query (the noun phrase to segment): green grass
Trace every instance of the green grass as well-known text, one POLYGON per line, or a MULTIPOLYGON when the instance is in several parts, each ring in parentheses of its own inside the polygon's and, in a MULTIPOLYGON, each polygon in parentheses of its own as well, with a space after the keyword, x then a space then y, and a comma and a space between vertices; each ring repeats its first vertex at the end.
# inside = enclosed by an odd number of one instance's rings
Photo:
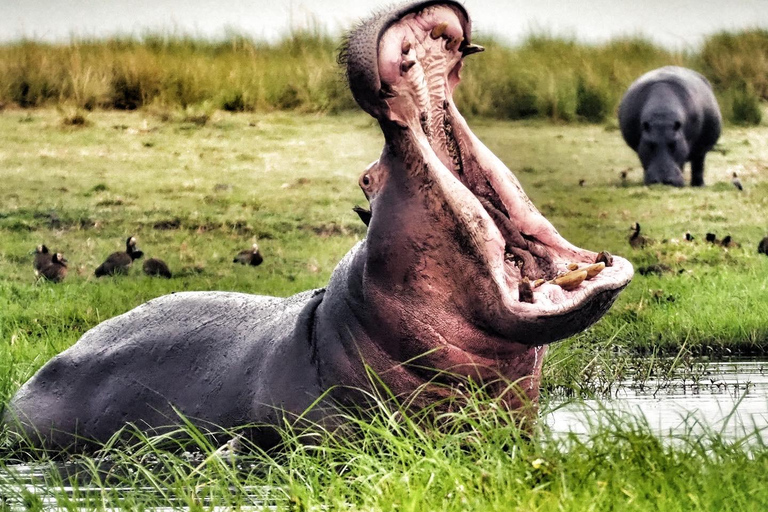
MULTIPOLYGON (((283 296, 325 284, 336 263, 366 231, 350 207, 365 201, 355 183, 365 166, 379 155, 383 139, 375 123, 365 115, 228 114, 214 111, 204 124, 150 113, 93 112, 85 125, 67 126, 68 112, 7 110, 0 115, 0 272, 0 404, 53 355, 75 342, 85 330, 156 296, 180 290, 228 290, 283 296), (148 257, 163 257, 177 276, 170 280, 149 279, 135 267, 129 276, 97 280, 91 273, 107 254, 120 249, 132 233, 148 257), (29 251, 42 242, 70 260, 70 274, 63 284, 35 283, 29 251), (231 264, 233 254, 258 240, 266 261, 256 269, 231 264)), ((188 459, 160 448, 162 439, 145 439, 134 447, 116 446, 109 455, 117 464, 109 477, 91 470, 100 491, 77 490, 71 499, 54 477, 44 485, 63 503, 86 497, 91 505, 149 506, 166 503, 238 505, 249 503, 250 486, 271 486, 271 496, 284 511, 319 508, 368 510, 575 510, 620 508, 624 510, 761 510, 768 499, 763 483, 767 462, 763 445, 726 441, 713 431, 702 437, 681 434, 678 444, 661 444, 645 425, 630 417, 610 417, 586 438, 561 439, 543 431, 535 442, 525 441, 511 419, 480 396, 448 418, 438 432, 425 417, 404 415, 388 407, 358 425, 359 436, 327 438, 314 448, 303 447, 287 432, 287 455, 248 454, 239 471, 209 455, 217 448, 197 439, 202 458, 188 459), (109 490, 118 484, 151 490, 127 494, 109 490)), ((591 393, 604 391, 634 371, 669 367, 669 361, 691 366, 695 355, 764 354, 768 351, 766 287, 768 259, 755 251, 768 226, 767 128, 729 128, 707 161, 706 189, 643 188, 640 164, 614 127, 478 120, 471 123, 476 133, 513 170, 536 205, 569 240, 581 246, 627 256, 638 266, 661 261, 674 270, 661 276, 636 276, 606 317, 588 331, 552 347, 544 366, 546 393, 591 393), (631 250, 626 239, 635 220, 658 242, 642 250, 631 250), (726 250, 703 243, 706 231, 732 235, 743 247, 726 250), (735 169, 746 186, 741 194, 729 182, 735 169), (693 244, 671 241, 689 230, 698 238, 693 244), (628 169, 627 184, 619 178, 628 169)), ((96 465, 97 459, 83 458, 84 465, 96 465)))
POLYGON ((306 510, 525 511, 644 510, 759 511, 768 506, 768 491, 763 483, 768 459, 760 439, 751 435, 726 444, 715 430, 692 436, 693 423, 685 425, 676 439, 664 443, 652 434, 648 425, 625 415, 599 411, 595 421, 603 424, 586 437, 556 436, 542 429, 534 440, 522 434, 515 421, 498 403, 469 391, 468 405, 437 417, 427 413, 408 415, 393 402, 381 397, 371 418, 347 417, 354 434, 320 437, 314 445, 299 444, 295 433, 284 432, 284 452, 267 454, 243 441, 245 450, 231 459, 191 426, 182 429, 192 441, 182 444, 171 436, 140 437, 131 444, 110 443, 99 458, 75 456, 65 468, 71 479, 63 478, 56 463, 40 460, 35 469, 43 475, 32 478, 0 470, 0 491, 8 504, 39 511, 43 496, 65 509, 115 507, 130 509, 171 506, 202 510, 212 506, 237 507, 265 504, 289 511, 306 510))
MULTIPOLYGON (((59 105, 91 110, 96 108, 131 110, 148 106, 167 116, 192 110, 341 112, 357 110, 335 59, 342 39, 318 29, 298 31, 271 45, 235 33, 218 41, 201 40, 186 36, 151 34, 139 38, 79 39, 66 44, 51 44, 27 40, 0 45, 0 109, 7 104, 24 108, 59 105)), ((457 93, 457 103, 466 114, 503 119, 545 118, 562 122, 599 122, 613 118, 621 97, 630 83, 647 71, 665 65, 683 65, 700 71, 713 82, 725 119, 737 124, 758 125, 761 121, 760 102, 768 99, 768 31, 759 29, 717 34, 708 37, 698 52, 672 52, 641 38, 618 39, 595 46, 536 33, 514 48, 492 39, 477 39, 488 48, 484 55, 471 58, 463 72, 464 84, 457 93)))

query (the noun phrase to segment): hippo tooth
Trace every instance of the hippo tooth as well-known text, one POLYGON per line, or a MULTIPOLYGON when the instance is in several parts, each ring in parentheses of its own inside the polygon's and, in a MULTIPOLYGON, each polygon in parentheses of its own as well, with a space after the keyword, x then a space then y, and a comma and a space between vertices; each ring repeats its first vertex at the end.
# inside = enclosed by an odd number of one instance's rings
POLYGON ((464 57, 477 53, 482 52, 486 49, 485 48, 479 45, 473 44, 467 44, 462 50, 462 56, 464 57))
POLYGON ((608 252, 606 251, 602 251, 597 255, 595 263, 600 263, 600 262, 604 263, 606 267, 611 267, 613 263, 613 259, 612 255, 608 252))
POLYGON ((401 51, 403 55, 405 55, 409 53, 411 49, 411 42, 407 40, 404 40, 401 47, 401 51))
POLYGON ((587 279, 591 279, 598 275, 601 271, 605 269, 606 265, 604 262, 599 262, 588 266, 582 269, 587 271, 587 279))
POLYGON ((448 26, 448 22, 444 22, 437 24, 431 31, 430 35, 432 39, 437 39, 441 37, 444 33, 448 26))
POLYGON ((402 73, 406 73, 416 64, 416 60, 410 60, 406 61, 403 61, 400 66, 401 70, 402 73))
POLYGON ((570 263, 567 265, 567 269, 571 271, 577 270, 579 267, 577 263, 570 263))
POLYGON ((536 288, 540 286, 546 282, 546 280, 544 279, 536 279, 533 283, 533 287, 536 288))
POLYGON ((518 286, 519 296, 519 301, 533 304, 535 301, 532 288, 529 280, 527 277, 523 277, 518 286))
POLYGON ((587 278, 588 272, 584 269, 580 270, 572 271, 557 277, 550 282, 557 285, 566 290, 572 290, 576 288, 587 278))

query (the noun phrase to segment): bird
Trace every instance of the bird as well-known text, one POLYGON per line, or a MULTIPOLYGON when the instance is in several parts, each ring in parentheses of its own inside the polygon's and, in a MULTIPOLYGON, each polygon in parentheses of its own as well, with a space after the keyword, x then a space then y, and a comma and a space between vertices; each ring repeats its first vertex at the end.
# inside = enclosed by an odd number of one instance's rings
POLYGON ((722 247, 730 248, 739 247, 740 247, 740 244, 736 242, 732 239, 731 235, 728 235, 724 237, 720 243, 722 247))
POLYGON ((766 236, 759 242, 758 247, 758 253, 760 254, 764 254, 768 256, 768 236, 766 236))
POLYGON ((638 273, 644 276, 653 274, 657 275, 661 275, 664 273, 671 272, 672 269, 669 266, 662 263, 650 264, 652 265, 643 266, 638 268, 638 273))
POLYGON ((744 190, 743 189, 743 186, 736 172, 733 172, 731 181, 734 186, 740 191, 744 190))
POLYGON ((353 211, 359 216, 361 221, 367 226, 369 225, 372 215, 371 211, 362 207, 358 205, 353 206, 353 211))
POLYGON ((67 261, 61 253, 56 253, 51 256, 51 261, 39 270, 39 275, 45 279, 52 282, 57 283, 61 282, 67 275, 67 261))
POLYGON ((153 276, 164 277, 169 279, 173 276, 167 265, 164 261, 156 258, 149 258, 144 262, 143 266, 143 270, 145 274, 149 276, 153 276))
POLYGON ((42 244, 36 247, 32 252, 35 256, 34 258, 33 265, 36 275, 38 275, 39 271, 44 267, 50 263, 52 259, 52 255, 46 245, 42 244))
POLYGON ((686 232, 684 236, 685 241, 691 242, 695 240, 695 238, 690 232, 686 232))
POLYGON ((126 239, 126 250, 123 252, 115 252, 109 255, 107 258, 94 272, 96 277, 108 276, 127 273, 133 261, 142 257, 144 253, 136 248, 136 239, 133 235, 126 239))
POLYGON ((263 258, 259 250, 258 244, 254 243, 251 249, 241 251, 237 254, 233 260, 233 263, 239 263, 245 265, 258 266, 263 262, 263 258))
POLYGON ((707 233, 705 238, 707 242, 714 244, 719 244, 720 242, 714 233, 707 233))
POLYGON ((584 179, 580 179, 578 183, 580 187, 584 187, 586 182, 586 180, 584 179))
POLYGON ((634 222, 631 227, 632 233, 629 238, 629 242, 631 247, 635 249, 644 247, 652 241, 639 233, 641 228, 639 223, 634 222))

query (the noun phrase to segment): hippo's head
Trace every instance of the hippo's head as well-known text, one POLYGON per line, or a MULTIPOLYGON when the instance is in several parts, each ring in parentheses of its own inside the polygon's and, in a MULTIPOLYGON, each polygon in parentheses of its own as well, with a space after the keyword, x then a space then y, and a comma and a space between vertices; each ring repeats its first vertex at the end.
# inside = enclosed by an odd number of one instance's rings
POLYGON ((644 169, 644 184, 649 185, 658 183, 680 187, 684 186, 684 182, 682 169, 688 157, 689 150, 683 127, 684 117, 682 110, 673 108, 676 105, 665 105, 663 109, 650 103, 651 108, 644 109, 641 115, 641 134, 637 149, 638 155, 644 169))
POLYGON ((350 34, 342 55, 353 95, 362 108, 378 120, 386 140, 382 156, 363 173, 360 183, 372 205, 367 241, 368 253, 365 273, 366 301, 376 301, 378 310, 389 311, 382 328, 394 334, 407 322, 411 333, 423 332, 440 339, 448 346, 475 353, 502 354, 510 341, 528 347, 550 343, 580 332, 599 319, 634 275, 630 262, 616 256, 604 269, 597 253, 570 245, 531 203, 512 172, 472 133, 451 98, 466 57, 483 49, 471 43, 471 22, 464 8, 454 1, 426 1, 384 12, 366 21, 350 34))

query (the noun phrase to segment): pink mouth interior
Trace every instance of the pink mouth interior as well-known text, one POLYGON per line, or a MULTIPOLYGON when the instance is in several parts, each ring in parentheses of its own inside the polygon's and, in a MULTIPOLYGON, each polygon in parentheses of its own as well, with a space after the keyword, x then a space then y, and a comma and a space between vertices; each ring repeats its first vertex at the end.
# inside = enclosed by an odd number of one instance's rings
POLYGON ((597 254, 574 246, 560 236, 556 229, 536 209, 523 191, 518 181, 502 162, 475 137, 453 103, 452 92, 460 80, 459 74, 468 42, 461 16, 452 7, 436 5, 405 16, 388 28, 379 41, 379 73, 390 119, 413 133, 432 174, 432 179, 442 187, 455 215, 463 220, 472 238, 490 269, 507 307, 529 315, 554 315, 576 308, 602 291, 620 289, 630 281, 633 273, 631 263, 615 256, 612 265, 577 286, 567 289, 550 281, 570 271, 568 265, 582 268, 595 263, 597 254), (530 281, 545 280, 544 284, 532 288, 532 300, 521 301, 520 283, 525 277, 530 281))

